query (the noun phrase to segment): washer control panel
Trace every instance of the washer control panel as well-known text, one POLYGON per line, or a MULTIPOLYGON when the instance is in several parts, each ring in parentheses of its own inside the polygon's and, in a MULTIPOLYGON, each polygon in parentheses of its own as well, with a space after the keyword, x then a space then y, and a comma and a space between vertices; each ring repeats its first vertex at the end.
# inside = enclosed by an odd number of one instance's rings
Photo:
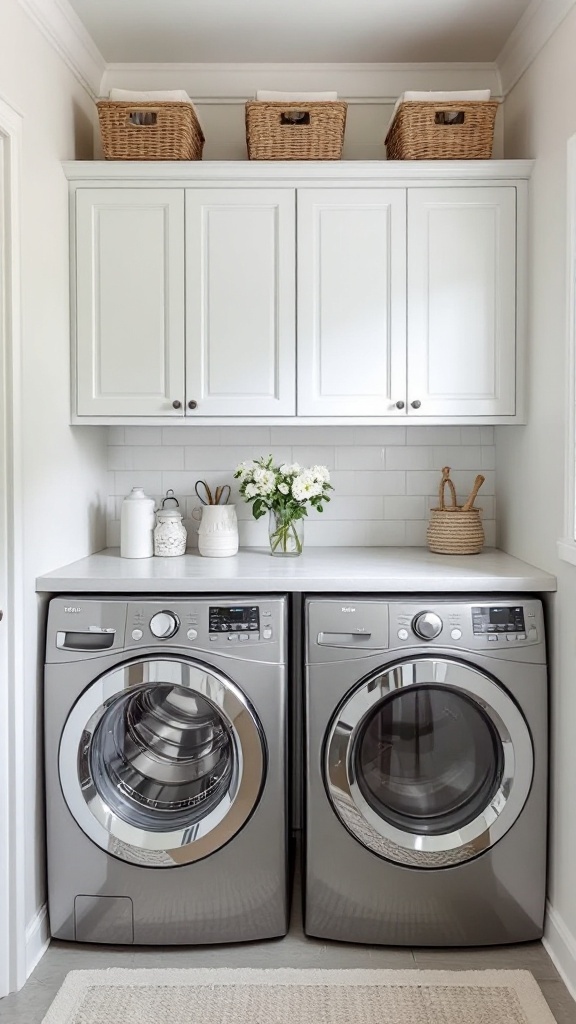
POLYGON ((516 600, 490 600, 483 602, 481 598, 469 603, 433 602, 418 605, 390 602, 389 607, 391 637, 395 637, 399 646, 413 646, 415 642, 431 646, 440 645, 471 650, 497 651, 524 647, 543 642, 544 638, 544 627, 542 607, 539 601, 529 598, 516 600))
POLYGON ((145 646, 153 642, 160 646, 168 648, 174 646, 200 650, 215 650, 252 649, 254 645, 270 644, 280 640, 282 631, 282 616, 279 598, 253 600, 238 598, 229 602, 219 596, 212 600, 208 598, 200 602, 193 600, 183 602, 173 599, 169 604, 151 601, 141 602, 134 601, 128 604, 126 639, 128 646, 145 646))

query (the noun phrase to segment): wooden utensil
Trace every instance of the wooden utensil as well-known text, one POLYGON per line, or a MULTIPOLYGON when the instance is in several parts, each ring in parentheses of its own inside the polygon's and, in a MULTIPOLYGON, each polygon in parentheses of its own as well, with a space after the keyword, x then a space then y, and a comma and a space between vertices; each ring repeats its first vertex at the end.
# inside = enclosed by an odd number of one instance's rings
POLYGON ((461 508, 462 511, 469 511, 473 508, 475 499, 481 486, 485 480, 484 476, 479 473, 476 477, 472 490, 467 500, 461 508))

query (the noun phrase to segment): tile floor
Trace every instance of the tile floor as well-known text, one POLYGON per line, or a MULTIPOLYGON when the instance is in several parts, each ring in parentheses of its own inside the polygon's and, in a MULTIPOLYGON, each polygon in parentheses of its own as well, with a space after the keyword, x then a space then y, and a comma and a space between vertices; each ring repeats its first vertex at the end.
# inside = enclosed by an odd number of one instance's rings
POLYGON ((111 947, 54 941, 22 990, 0 1001, 0 1024, 39 1024, 69 970, 117 967, 254 967, 414 969, 526 969, 532 972, 544 993, 558 1024, 576 1024, 576 1005, 540 942, 512 946, 466 949, 398 948, 350 945, 306 938, 302 931, 299 896, 295 897, 290 932, 285 938, 266 942, 222 946, 186 947, 111 947))

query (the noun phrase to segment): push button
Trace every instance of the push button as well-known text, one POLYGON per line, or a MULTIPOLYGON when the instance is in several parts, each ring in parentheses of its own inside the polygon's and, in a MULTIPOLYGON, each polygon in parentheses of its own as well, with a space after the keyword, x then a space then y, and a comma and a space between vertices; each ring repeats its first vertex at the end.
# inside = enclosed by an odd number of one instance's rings
POLYGON ((402 628, 398 630, 398 638, 401 640, 407 640, 409 635, 408 630, 404 628, 402 628))
POLYGON ((239 635, 239 640, 240 642, 244 642, 248 641, 249 638, 247 634, 244 633, 239 635))
POLYGON ((499 638, 497 635, 489 634, 487 637, 488 641, 494 642, 498 642, 499 638))
POLYGON ((236 634, 230 634, 228 637, 228 641, 238 641, 238 635, 236 634))
POLYGON ((131 635, 133 640, 138 641, 142 639, 143 635, 143 631, 140 629, 133 629, 131 635))
POLYGON ((526 640, 526 633, 520 633, 517 635, 517 639, 520 640, 526 640))
POLYGON ((455 628, 451 630, 451 638, 455 640, 460 640, 462 636, 462 632, 459 628, 455 628))
POLYGON ((266 626, 263 629, 262 633, 263 639, 268 640, 272 638, 272 630, 270 627, 266 626))
POLYGON ((196 629, 192 628, 187 631, 187 638, 192 641, 198 638, 198 632, 196 629))
POLYGON ((506 636, 506 640, 509 641, 516 641, 517 637, 515 634, 509 634, 506 636))

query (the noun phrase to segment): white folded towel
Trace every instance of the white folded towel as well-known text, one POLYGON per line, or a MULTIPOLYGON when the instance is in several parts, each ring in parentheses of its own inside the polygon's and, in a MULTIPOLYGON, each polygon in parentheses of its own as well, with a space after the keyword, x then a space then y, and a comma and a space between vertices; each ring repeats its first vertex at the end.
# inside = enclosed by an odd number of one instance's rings
POLYGON ((405 101, 429 102, 447 102, 470 101, 484 102, 490 100, 491 94, 490 88, 483 90, 438 91, 407 91, 400 95, 396 103, 392 114, 391 121, 401 103, 405 101))
POLYGON ((198 121, 202 129, 203 128, 197 108, 188 94, 185 90, 168 90, 142 91, 126 90, 118 88, 114 88, 110 90, 109 97, 111 101, 139 103, 140 102, 184 102, 193 107, 198 121))
POLYGON ((256 100, 268 102, 312 102, 335 101, 339 98, 336 92, 290 92, 259 90, 256 93, 256 100))

